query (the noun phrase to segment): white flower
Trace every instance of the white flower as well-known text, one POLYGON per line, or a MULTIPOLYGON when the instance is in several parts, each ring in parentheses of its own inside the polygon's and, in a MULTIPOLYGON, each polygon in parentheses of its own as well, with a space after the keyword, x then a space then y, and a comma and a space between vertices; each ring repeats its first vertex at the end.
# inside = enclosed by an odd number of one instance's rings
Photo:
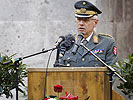
POLYGON ((47 99, 50 100, 57 100, 54 98, 49 98, 51 99, 47 99))

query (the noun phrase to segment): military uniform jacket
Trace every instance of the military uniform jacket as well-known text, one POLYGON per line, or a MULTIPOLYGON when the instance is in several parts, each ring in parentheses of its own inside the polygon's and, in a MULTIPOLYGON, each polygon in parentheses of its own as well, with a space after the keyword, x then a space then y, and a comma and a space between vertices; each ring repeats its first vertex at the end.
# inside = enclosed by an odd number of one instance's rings
MULTIPOLYGON (((117 60, 117 54, 116 45, 113 38, 104 34, 97 34, 97 35, 94 33, 89 42, 86 40, 83 41, 83 44, 88 48, 101 59, 107 64, 110 65, 116 64, 115 63, 117 60)), ((83 47, 81 46, 80 45, 75 55, 72 54, 72 52, 74 45, 71 49, 65 52, 64 56, 60 57, 59 58, 59 63, 67 66, 76 67, 99 67, 106 66, 104 65, 96 58, 89 52, 83 47)))

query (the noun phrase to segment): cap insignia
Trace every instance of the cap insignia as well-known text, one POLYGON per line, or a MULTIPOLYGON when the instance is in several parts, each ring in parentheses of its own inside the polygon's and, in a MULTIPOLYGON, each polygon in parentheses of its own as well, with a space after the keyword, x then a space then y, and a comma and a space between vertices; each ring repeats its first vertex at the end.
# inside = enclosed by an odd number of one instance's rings
POLYGON ((79 11, 79 9, 75 10, 75 14, 83 14, 90 15, 94 15, 98 13, 94 11, 91 11, 85 9, 85 8, 81 8, 79 11))
POLYGON ((86 2, 83 2, 84 7, 86 4, 86 2))
POLYGON ((80 11, 82 13, 86 13, 86 9, 85 8, 81 8, 80 11))

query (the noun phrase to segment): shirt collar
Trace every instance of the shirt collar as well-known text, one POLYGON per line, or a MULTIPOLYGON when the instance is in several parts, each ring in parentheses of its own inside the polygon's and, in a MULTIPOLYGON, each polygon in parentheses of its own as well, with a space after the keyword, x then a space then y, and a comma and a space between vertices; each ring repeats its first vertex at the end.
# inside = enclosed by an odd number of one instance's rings
POLYGON ((89 42, 93 34, 93 31, 90 36, 87 38, 85 39, 89 42))

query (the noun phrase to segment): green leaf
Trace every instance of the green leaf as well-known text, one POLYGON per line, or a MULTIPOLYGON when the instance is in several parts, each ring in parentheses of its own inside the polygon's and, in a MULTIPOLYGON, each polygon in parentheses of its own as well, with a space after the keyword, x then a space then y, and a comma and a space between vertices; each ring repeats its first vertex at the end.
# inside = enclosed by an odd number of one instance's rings
POLYGON ((121 91, 126 95, 130 94, 126 91, 121 91))
POLYGON ((123 89, 124 85, 125 84, 120 83, 119 87, 118 85, 117 88, 122 89, 123 89))
POLYGON ((114 65, 109 65, 115 68, 120 68, 118 66, 114 65))
POLYGON ((0 87, 0 93, 2 93, 2 89, 3 90, 1 86, 0 87))
POLYGON ((121 63, 122 62, 118 61, 119 66, 122 67, 121 63))
POLYGON ((131 55, 128 55, 129 62, 131 62, 131 55))
POLYGON ((132 64, 129 71, 132 73, 133 73, 133 64, 132 64))

